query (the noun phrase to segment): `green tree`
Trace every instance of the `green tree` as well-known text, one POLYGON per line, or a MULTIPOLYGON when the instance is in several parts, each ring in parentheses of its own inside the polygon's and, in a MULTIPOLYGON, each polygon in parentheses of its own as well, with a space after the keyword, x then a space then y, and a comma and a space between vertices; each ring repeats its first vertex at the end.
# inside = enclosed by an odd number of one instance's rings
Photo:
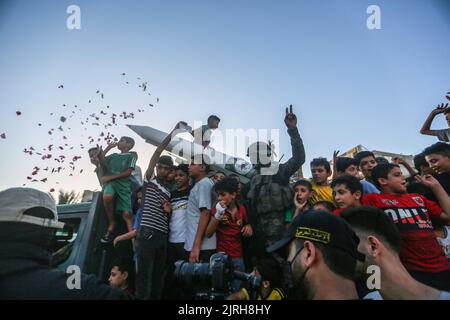
POLYGON ((69 192, 70 191, 59 190, 58 200, 58 204, 69 204, 78 203, 80 199, 80 195, 73 190, 69 192))

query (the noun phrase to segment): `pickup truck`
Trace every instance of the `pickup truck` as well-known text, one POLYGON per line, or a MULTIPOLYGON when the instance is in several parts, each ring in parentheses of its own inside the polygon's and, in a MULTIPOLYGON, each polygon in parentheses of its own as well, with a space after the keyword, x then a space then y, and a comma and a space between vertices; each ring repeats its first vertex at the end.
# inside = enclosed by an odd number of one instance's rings
MULTIPOLYGON (((59 205, 57 207, 59 221, 65 222, 65 227, 57 232, 51 250, 53 254, 52 265, 57 268, 66 272, 69 266, 78 266, 83 273, 96 275, 100 279, 105 282, 109 279, 111 263, 116 256, 125 253, 131 255, 131 241, 123 244, 114 249, 112 244, 105 245, 100 243, 100 239, 106 229, 106 217, 100 192, 94 193, 92 202, 86 202, 77 204, 59 205)), ((122 219, 117 219, 118 225, 116 232, 121 233, 126 233, 126 226, 122 219)))

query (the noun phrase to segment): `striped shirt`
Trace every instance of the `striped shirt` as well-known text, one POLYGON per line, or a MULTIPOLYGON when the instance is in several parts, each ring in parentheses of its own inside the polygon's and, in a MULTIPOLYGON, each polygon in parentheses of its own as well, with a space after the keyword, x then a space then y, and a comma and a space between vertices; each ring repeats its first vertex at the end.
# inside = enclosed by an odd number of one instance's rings
POLYGON ((144 226, 167 234, 169 231, 169 223, 168 216, 163 209, 163 205, 166 201, 170 201, 170 193, 166 187, 159 183, 155 178, 150 181, 144 183, 144 190, 142 202, 142 214, 140 227, 144 226))

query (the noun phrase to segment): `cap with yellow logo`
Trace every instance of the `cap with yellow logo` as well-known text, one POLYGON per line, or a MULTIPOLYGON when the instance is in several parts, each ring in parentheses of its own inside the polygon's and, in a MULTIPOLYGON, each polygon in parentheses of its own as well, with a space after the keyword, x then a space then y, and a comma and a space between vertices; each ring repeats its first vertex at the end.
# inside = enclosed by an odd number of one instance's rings
POLYGON ((345 252, 357 260, 364 261, 364 255, 358 252, 357 248, 359 243, 359 239, 348 223, 341 218, 325 211, 316 211, 310 210, 296 217, 292 222, 288 230, 282 238, 267 248, 267 252, 272 252, 277 251, 284 247, 294 239, 298 239, 307 240, 323 244, 345 252))

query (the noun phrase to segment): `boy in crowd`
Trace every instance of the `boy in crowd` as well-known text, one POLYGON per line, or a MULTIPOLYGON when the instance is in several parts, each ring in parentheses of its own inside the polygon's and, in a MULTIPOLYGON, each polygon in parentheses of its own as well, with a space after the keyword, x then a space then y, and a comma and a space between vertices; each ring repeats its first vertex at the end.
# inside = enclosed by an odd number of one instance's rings
POLYGON ((354 159, 356 159, 358 163, 359 169, 363 175, 365 179, 365 180, 370 182, 376 186, 372 178, 372 172, 373 168, 377 165, 377 162, 375 157, 373 153, 369 151, 361 151, 354 156, 354 159))
POLYGON ((391 162, 394 164, 403 166, 407 171, 410 177, 414 177, 417 173, 406 160, 400 157, 394 157, 391 162))
POLYGON ((104 185, 103 184, 102 180, 104 171, 100 164, 99 157, 100 148, 98 146, 96 147, 90 148, 88 151, 90 161, 96 168, 94 172, 96 173, 100 186, 104 185))
POLYGON ((331 186, 333 190, 333 196, 338 208, 332 212, 340 217, 342 210, 350 208, 362 206, 361 201, 363 193, 362 185, 356 177, 348 175, 344 175, 337 178, 332 181, 331 186))
POLYGON ((217 170, 219 171, 216 171, 213 177, 214 182, 216 183, 220 181, 226 177, 226 175, 223 171, 217 170))
POLYGON ((375 160, 377 164, 389 164, 389 160, 387 158, 380 156, 379 157, 375 157, 375 160))
POLYGON ((319 201, 328 201, 332 203, 334 202, 332 195, 332 190, 329 184, 328 179, 332 173, 330 164, 326 158, 316 158, 311 161, 310 165, 312 176, 311 185, 312 183, 313 194, 311 198, 311 204, 315 204, 319 201))
POLYGON ((182 297, 182 293, 176 288, 174 276, 175 262, 179 260, 186 260, 187 256, 184 248, 187 213, 187 209, 190 190, 189 179, 189 164, 180 164, 175 169, 175 175, 174 179, 177 186, 177 190, 171 192, 171 199, 170 199, 172 210, 169 228, 170 229, 167 256, 167 273, 164 292, 164 297, 170 299, 178 299, 182 297))
POLYGON ((217 129, 219 127, 220 119, 220 118, 215 115, 210 115, 207 120, 207 125, 204 125, 192 131, 191 134, 194 138, 194 141, 199 144, 200 144, 205 148, 209 146, 210 142, 211 135, 213 130, 217 129))
POLYGON ((381 190, 381 194, 372 194, 364 196, 363 204, 381 208, 392 219, 399 230, 402 240, 402 247, 400 251, 400 257, 406 268, 415 279, 428 285, 444 290, 450 290, 450 264, 446 259, 433 231, 432 220, 439 220, 450 221, 450 198, 436 179, 430 175, 422 177, 416 175, 416 179, 432 190, 442 207, 418 194, 406 194, 406 181, 398 165, 388 164, 376 166, 371 173, 376 186, 381 190))
POLYGON ((421 134, 432 136, 436 136, 439 140, 445 142, 449 142, 450 132, 450 128, 437 130, 431 130, 431 125, 433 121, 436 116, 443 113, 448 126, 450 127, 450 113, 449 104, 442 103, 433 110, 431 112, 427 118, 420 131, 421 134))
POLYGON ((346 210, 342 214, 342 218, 348 222, 357 235, 360 240, 358 250, 366 256, 364 269, 372 265, 376 265, 380 268, 381 284, 379 291, 383 299, 398 300, 411 300, 415 299, 426 300, 450 300, 450 295, 448 292, 440 291, 424 284, 414 279, 402 263, 401 258, 401 249, 403 242, 402 238, 398 230, 392 221, 381 209, 363 206, 346 210))
MULTIPOLYGON (((333 179, 341 176, 348 175, 353 176, 360 179, 359 170, 358 171, 359 164, 357 160, 353 158, 347 157, 335 157, 333 162, 334 166, 334 170, 333 179)), ((379 193, 379 190, 371 183, 365 180, 359 180, 363 188, 363 194, 379 193)))
MULTIPOLYGON (((233 178, 228 177, 217 183, 214 188, 218 195, 219 201, 216 206, 211 212, 212 216, 207 227, 206 234, 207 238, 217 233, 217 252, 225 252, 232 260, 235 270, 245 272, 245 267, 243 257, 243 249, 242 238, 247 238, 253 236, 253 229, 249 223, 245 207, 237 203, 238 182, 233 178)), ((233 281, 232 288, 234 292, 240 289, 241 280, 233 281)))
POLYGON ((179 122, 158 147, 152 156, 145 175, 146 181, 143 188, 142 215, 137 237, 136 240, 138 268, 137 279, 137 298, 146 300, 151 299, 160 299, 162 294, 169 233, 169 218, 171 210, 168 177, 173 167, 173 161, 171 157, 166 155, 160 156, 170 142, 173 136, 182 131, 179 129, 184 122, 179 122), (155 170, 156 167, 156 176, 153 178, 155 170))
POLYGON ((189 254, 189 262, 193 263, 202 261, 209 262, 211 255, 215 253, 216 245, 216 235, 214 234, 210 237, 206 237, 206 230, 210 219, 210 215, 212 204, 212 193, 213 183, 211 179, 206 176, 209 171, 209 158, 205 155, 201 154, 193 157, 189 169, 189 175, 194 180, 194 184, 189 195, 186 219, 185 241, 184 248, 189 254))
POLYGON ((172 192, 177 190, 177 185, 175 181, 175 166, 172 166, 172 168, 169 173, 167 177, 167 182, 169 187, 169 191, 172 192))
MULTIPOLYGON (((424 196, 429 200, 436 202, 437 200, 431 190, 427 188, 416 180, 414 175, 407 179, 408 184, 407 185, 407 193, 416 193, 424 196)), ((428 175, 432 175, 436 177, 436 173, 432 170, 426 161, 424 153, 421 153, 414 156, 413 160, 414 164, 414 168, 418 171, 418 174, 423 176, 428 175)))
POLYGON ((114 215, 114 211, 122 213, 122 216, 126 223, 128 231, 132 231, 133 219, 131 204, 131 182, 130 177, 135 167, 137 159, 137 154, 129 151, 134 147, 135 142, 132 138, 124 136, 120 138, 118 143, 109 144, 107 148, 99 154, 99 160, 103 168, 106 169, 102 178, 103 188, 103 201, 108 220, 108 225, 106 234, 101 239, 101 243, 109 243, 114 240, 114 230, 116 223, 114 215), (115 153, 105 157, 108 152, 116 146, 122 153, 115 153))
POLYGON ((278 262, 270 258, 263 258, 258 260, 256 265, 251 274, 261 278, 261 287, 255 298, 254 296, 255 292, 252 292, 252 289, 243 288, 227 297, 227 300, 250 300, 254 299, 259 300, 282 300, 286 299, 286 295, 282 288, 282 280, 281 278, 283 273, 278 262))
POLYGON ((129 296, 133 296, 134 290, 129 286, 132 282, 130 280, 133 270, 132 265, 128 262, 123 259, 117 259, 113 262, 109 280, 108 278, 109 284, 113 287, 115 287, 120 289, 127 293, 129 296))
POLYGON ((413 157, 413 159, 414 167, 420 175, 426 175, 430 174, 433 175, 437 173, 430 167, 430 166, 426 160, 425 156, 426 155, 422 152, 413 157))
POLYGON ((123 234, 120 235, 115 238, 113 242, 114 247, 116 247, 117 246, 119 242, 124 241, 130 240, 134 240, 137 236, 141 218, 142 216, 142 208, 141 206, 143 189, 141 186, 141 188, 137 190, 137 202, 139 207, 134 218, 133 229, 133 230, 127 233, 123 234))
POLYGON ((336 208, 336 207, 333 202, 323 200, 316 202, 313 206, 313 210, 320 211, 324 211, 332 213, 336 208))
POLYGON ((294 189, 294 207, 285 212, 285 223, 287 228, 289 227, 290 223, 294 220, 296 216, 313 208, 310 203, 310 200, 313 193, 311 184, 308 180, 302 179, 295 182, 293 189, 294 189))
POLYGON ((436 178, 450 196, 450 144, 439 142, 426 148, 423 153, 427 162, 432 170, 437 174, 436 178))

